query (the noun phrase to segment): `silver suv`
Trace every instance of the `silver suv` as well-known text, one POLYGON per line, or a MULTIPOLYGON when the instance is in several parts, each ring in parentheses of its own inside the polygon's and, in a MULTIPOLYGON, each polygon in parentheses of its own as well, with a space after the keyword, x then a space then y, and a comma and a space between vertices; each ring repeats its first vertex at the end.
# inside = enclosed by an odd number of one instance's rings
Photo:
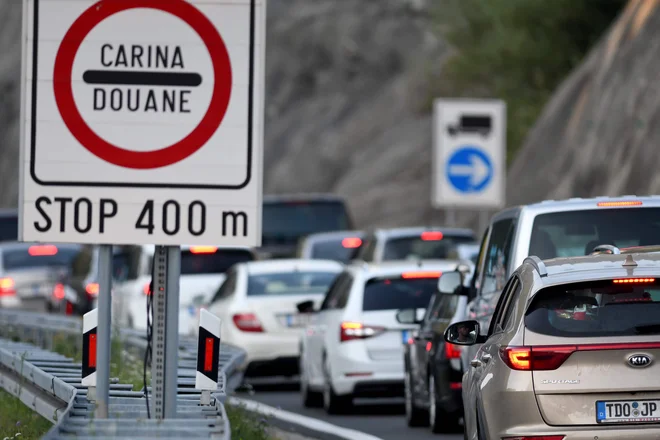
POLYGON ((480 343, 481 348, 463 378, 462 387, 465 412, 465 438, 470 440, 521 439, 575 440, 592 439, 660 439, 660 393, 657 380, 660 368, 656 361, 660 354, 660 248, 656 246, 621 249, 603 245, 597 255, 543 260, 529 256, 509 279, 498 303, 486 335, 482 334, 479 322, 472 320, 457 322, 447 328, 444 337, 448 343, 467 346, 480 343))
MULTIPOLYGON (((506 281, 527 256, 534 255, 542 259, 588 255, 597 245, 606 244, 624 247, 660 244, 660 196, 638 197, 632 195, 616 198, 603 197, 586 199, 575 198, 559 201, 551 200, 528 205, 509 208, 496 214, 484 234, 475 272, 471 282, 466 318, 478 320, 481 330, 488 329, 493 312, 506 281)), ((480 346, 476 345, 463 350, 462 363, 465 372, 469 367, 469 361, 473 358, 480 346)))

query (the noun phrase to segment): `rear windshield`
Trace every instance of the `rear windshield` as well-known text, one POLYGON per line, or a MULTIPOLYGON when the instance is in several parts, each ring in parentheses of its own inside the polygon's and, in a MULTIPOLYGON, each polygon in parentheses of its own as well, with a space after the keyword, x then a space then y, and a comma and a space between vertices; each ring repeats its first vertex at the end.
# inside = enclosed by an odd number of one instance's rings
POLYGON ((311 258, 316 259, 329 259, 344 262, 349 262, 355 250, 353 247, 346 247, 344 244, 344 237, 339 238, 327 239, 326 240, 314 242, 311 247, 311 258))
POLYGON ((389 278, 385 279, 379 278, 368 281, 365 287, 363 299, 363 311, 392 310, 406 308, 427 308, 431 298, 437 291, 438 278, 415 278, 411 279, 395 278, 389 278))
POLYGON ((57 248, 54 246, 48 246, 48 251, 42 252, 36 251, 30 252, 28 248, 12 250, 2 250, 2 266, 5 271, 51 267, 64 268, 70 269, 75 258, 80 252, 80 248, 57 248))
POLYGON ((384 260, 403 260, 411 258, 424 259, 448 259, 451 251, 455 249, 455 245, 461 243, 472 243, 475 238, 467 236, 458 236, 444 235, 441 240, 424 240, 421 236, 405 237, 391 239, 386 242, 383 257, 384 260))
POLYGON ((636 284, 616 284, 611 280, 556 286, 543 289, 536 294, 526 313, 525 326, 531 331, 545 335, 562 337, 621 336, 660 334, 660 284, 656 282, 636 284))
POLYGON ((296 272, 291 272, 260 274, 249 275, 248 283, 247 296, 265 296, 280 295, 303 294, 322 294, 326 292, 338 274, 337 272, 307 271, 300 271, 296 272))
POLYGON ((602 244, 610 244, 620 248, 624 247, 652 245, 660 244, 660 208, 615 208, 555 213, 538 215, 535 219, 532 231, 529 254, 538 256, 542 259, 548 259, 557 257, 576 256, 589 254, 595 246, 602 244))
POLYGON ((18 216, 2 216, 0 219, 0 242, 13 241, 18 241, 18 216))
POLYGON ((344 204, 339 202, 330 202, 311 201, 307 202, 285 202, 277 203, 273 202, 263 203, 263 237, 269 239, 293 239, 313 233, 351 229, 350 221, 344 204))
POLYGON ((225 273, 229 268, 235 264, 254 260, 253 254, 246 250, 235 249, 237 250, 219 249, 212 253, 194 253, 189 250, 181 250, 181 275, 206 274, 218 274, 225 273))

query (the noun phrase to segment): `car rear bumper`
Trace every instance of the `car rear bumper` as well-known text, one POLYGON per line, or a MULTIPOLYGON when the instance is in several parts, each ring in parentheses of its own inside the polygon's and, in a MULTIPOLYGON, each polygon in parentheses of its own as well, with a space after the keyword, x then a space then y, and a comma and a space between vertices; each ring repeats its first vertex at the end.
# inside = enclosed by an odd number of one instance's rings
POLYGON ((279 357, 274 359, 264 360, 257 360, 249 362, 245 370, 245 377, 264 377, 287 376, 294 376, 299 374, 299 357, 279 357))
POLYGON ((565 430, 560 427, 550 427, 550 426, 521 429, 512 429, 503 434, 491 438, 496 438, 522 436, 540 436, 561 435, 565 436, 563 440, 657 440, 660 436, 660 425, 642 425, 634 427, 630 426, 623 427, 607 425, 608 426, 578 427, 573 427, 567 426, 565 430))
POLYGON ((252 369, 264 370, 266 364, 272 364, 276 370, 284 366, 291 364, 293 358, 296 360, 296 372, 298 369, 298 360, 300 353, 299 349, 300 339, 298 335, 282 335, 258 333, 250 334, 245 334, 238 335, 231 340, 226 342, 243 348, 247 354, 246 359, 242 367, 246 372, 251 364, 253 365, 252 369))
POLYGON ((361 397, 398 397, 404 395, 404 368, 403 357, 399 360, 367 360, 360 356, 351 356, 351 351, 347 349, 346 353, 335 355, 331 362, 332 385, 336 394, 352 394, 361 397))

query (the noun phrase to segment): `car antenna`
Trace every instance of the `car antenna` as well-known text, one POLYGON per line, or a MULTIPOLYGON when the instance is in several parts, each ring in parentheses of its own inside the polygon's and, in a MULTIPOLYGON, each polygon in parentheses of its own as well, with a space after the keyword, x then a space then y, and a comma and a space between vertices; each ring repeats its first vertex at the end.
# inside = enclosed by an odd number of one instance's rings
POLYGON ((624 267, 635 267, 639 265, 634 261, 633 256, 629 254, 630 255, 627 255, 625 260, 623 264, 621 265, 624 267))

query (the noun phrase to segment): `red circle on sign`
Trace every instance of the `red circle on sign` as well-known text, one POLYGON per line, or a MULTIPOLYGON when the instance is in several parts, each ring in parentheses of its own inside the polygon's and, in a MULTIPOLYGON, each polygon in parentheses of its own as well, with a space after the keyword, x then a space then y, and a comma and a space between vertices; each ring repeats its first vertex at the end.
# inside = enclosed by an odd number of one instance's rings
POLYGON ((100 0, 80 15, 67 32, 61 43, 56 56, 54 70, 54 93, 57 106, 63 120, 72 135, 89 151, 104 161, 123 167, 137 169, 152 169, 171 165, 188 157, 204 146, 215 132, 224 118, 230 100, 232 81, 231 65, 228 52, 223 40, 213 24, 196 8, 184 0, 100 0), (96 134, 83 119, 74 100, 72 84, 72 73, 75 57, 83 41, 92 29, 103 20, 119 12, 137 8, 147 8, 159 10, 176 16, 195 30, 204 43, 210 55, 214 72, 214 86, 211 100, 205 115, 192 132, 175 144, 158 150, 143 152, 129 150, 113 145, 96 134))

